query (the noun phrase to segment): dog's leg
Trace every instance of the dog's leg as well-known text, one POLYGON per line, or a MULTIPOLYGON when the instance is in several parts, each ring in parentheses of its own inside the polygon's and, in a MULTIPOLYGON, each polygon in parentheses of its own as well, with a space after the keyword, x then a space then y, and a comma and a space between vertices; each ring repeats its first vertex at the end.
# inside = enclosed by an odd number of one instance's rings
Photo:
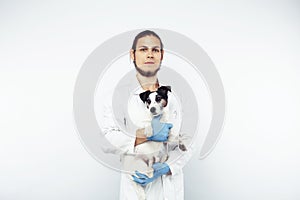
POLYGON ((139 200, 146 200, 145 188, 142 186, 136 183, 135 182, 136 186, 136 190, 137 194, 139 200))
POLYGON ((155 161, 155 159, 156 158, 152 157, 148 160, 148 168, 147 173, 148 177, 153 177, 153 168, 152 167, 155 161))

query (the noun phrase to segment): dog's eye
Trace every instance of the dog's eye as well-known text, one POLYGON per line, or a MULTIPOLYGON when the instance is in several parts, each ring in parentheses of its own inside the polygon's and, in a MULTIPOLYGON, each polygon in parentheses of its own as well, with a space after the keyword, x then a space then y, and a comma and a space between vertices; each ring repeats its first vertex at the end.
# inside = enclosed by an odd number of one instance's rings
POLYGON ((146 100, 147 104, 151 104, 151 100, 149 99, 146 100))
POLYGON ((159 96, 157 96, 156 99, 157 102, 161 101, 161 97, 159 96))

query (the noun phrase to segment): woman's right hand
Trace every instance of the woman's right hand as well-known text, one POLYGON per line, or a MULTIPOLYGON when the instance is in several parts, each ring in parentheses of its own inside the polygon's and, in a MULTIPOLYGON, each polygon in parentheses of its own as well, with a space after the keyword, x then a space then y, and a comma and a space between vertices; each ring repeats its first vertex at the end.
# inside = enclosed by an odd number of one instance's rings
POLYGON ((173 126, 173 124, 169 123, 163 123, 163 127, 157 132, 156 133, 154 132, 152 136, 148 137, 147 138, 148 142, 149 141, 164 142, 168 140, 169 132, 170 130, 173 126))

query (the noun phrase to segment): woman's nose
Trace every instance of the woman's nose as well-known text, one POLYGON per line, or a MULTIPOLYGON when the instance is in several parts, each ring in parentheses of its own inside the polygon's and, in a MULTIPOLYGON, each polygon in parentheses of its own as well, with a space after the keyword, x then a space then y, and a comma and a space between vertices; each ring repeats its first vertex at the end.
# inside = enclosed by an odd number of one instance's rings
POLYGON ((148 52, 147 57, 149 58, 153 58, 153 55, 151 50, 149 51, 148 52))

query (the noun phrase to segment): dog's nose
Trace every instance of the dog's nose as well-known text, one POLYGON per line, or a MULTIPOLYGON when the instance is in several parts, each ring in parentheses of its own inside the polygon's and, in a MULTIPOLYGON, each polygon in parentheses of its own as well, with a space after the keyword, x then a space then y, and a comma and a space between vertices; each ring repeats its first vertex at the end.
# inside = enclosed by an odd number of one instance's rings
POLYGON ((155 107, 151 107, 153 108, 150 108, 150 112, 154 113, 156 111, 155 107))

